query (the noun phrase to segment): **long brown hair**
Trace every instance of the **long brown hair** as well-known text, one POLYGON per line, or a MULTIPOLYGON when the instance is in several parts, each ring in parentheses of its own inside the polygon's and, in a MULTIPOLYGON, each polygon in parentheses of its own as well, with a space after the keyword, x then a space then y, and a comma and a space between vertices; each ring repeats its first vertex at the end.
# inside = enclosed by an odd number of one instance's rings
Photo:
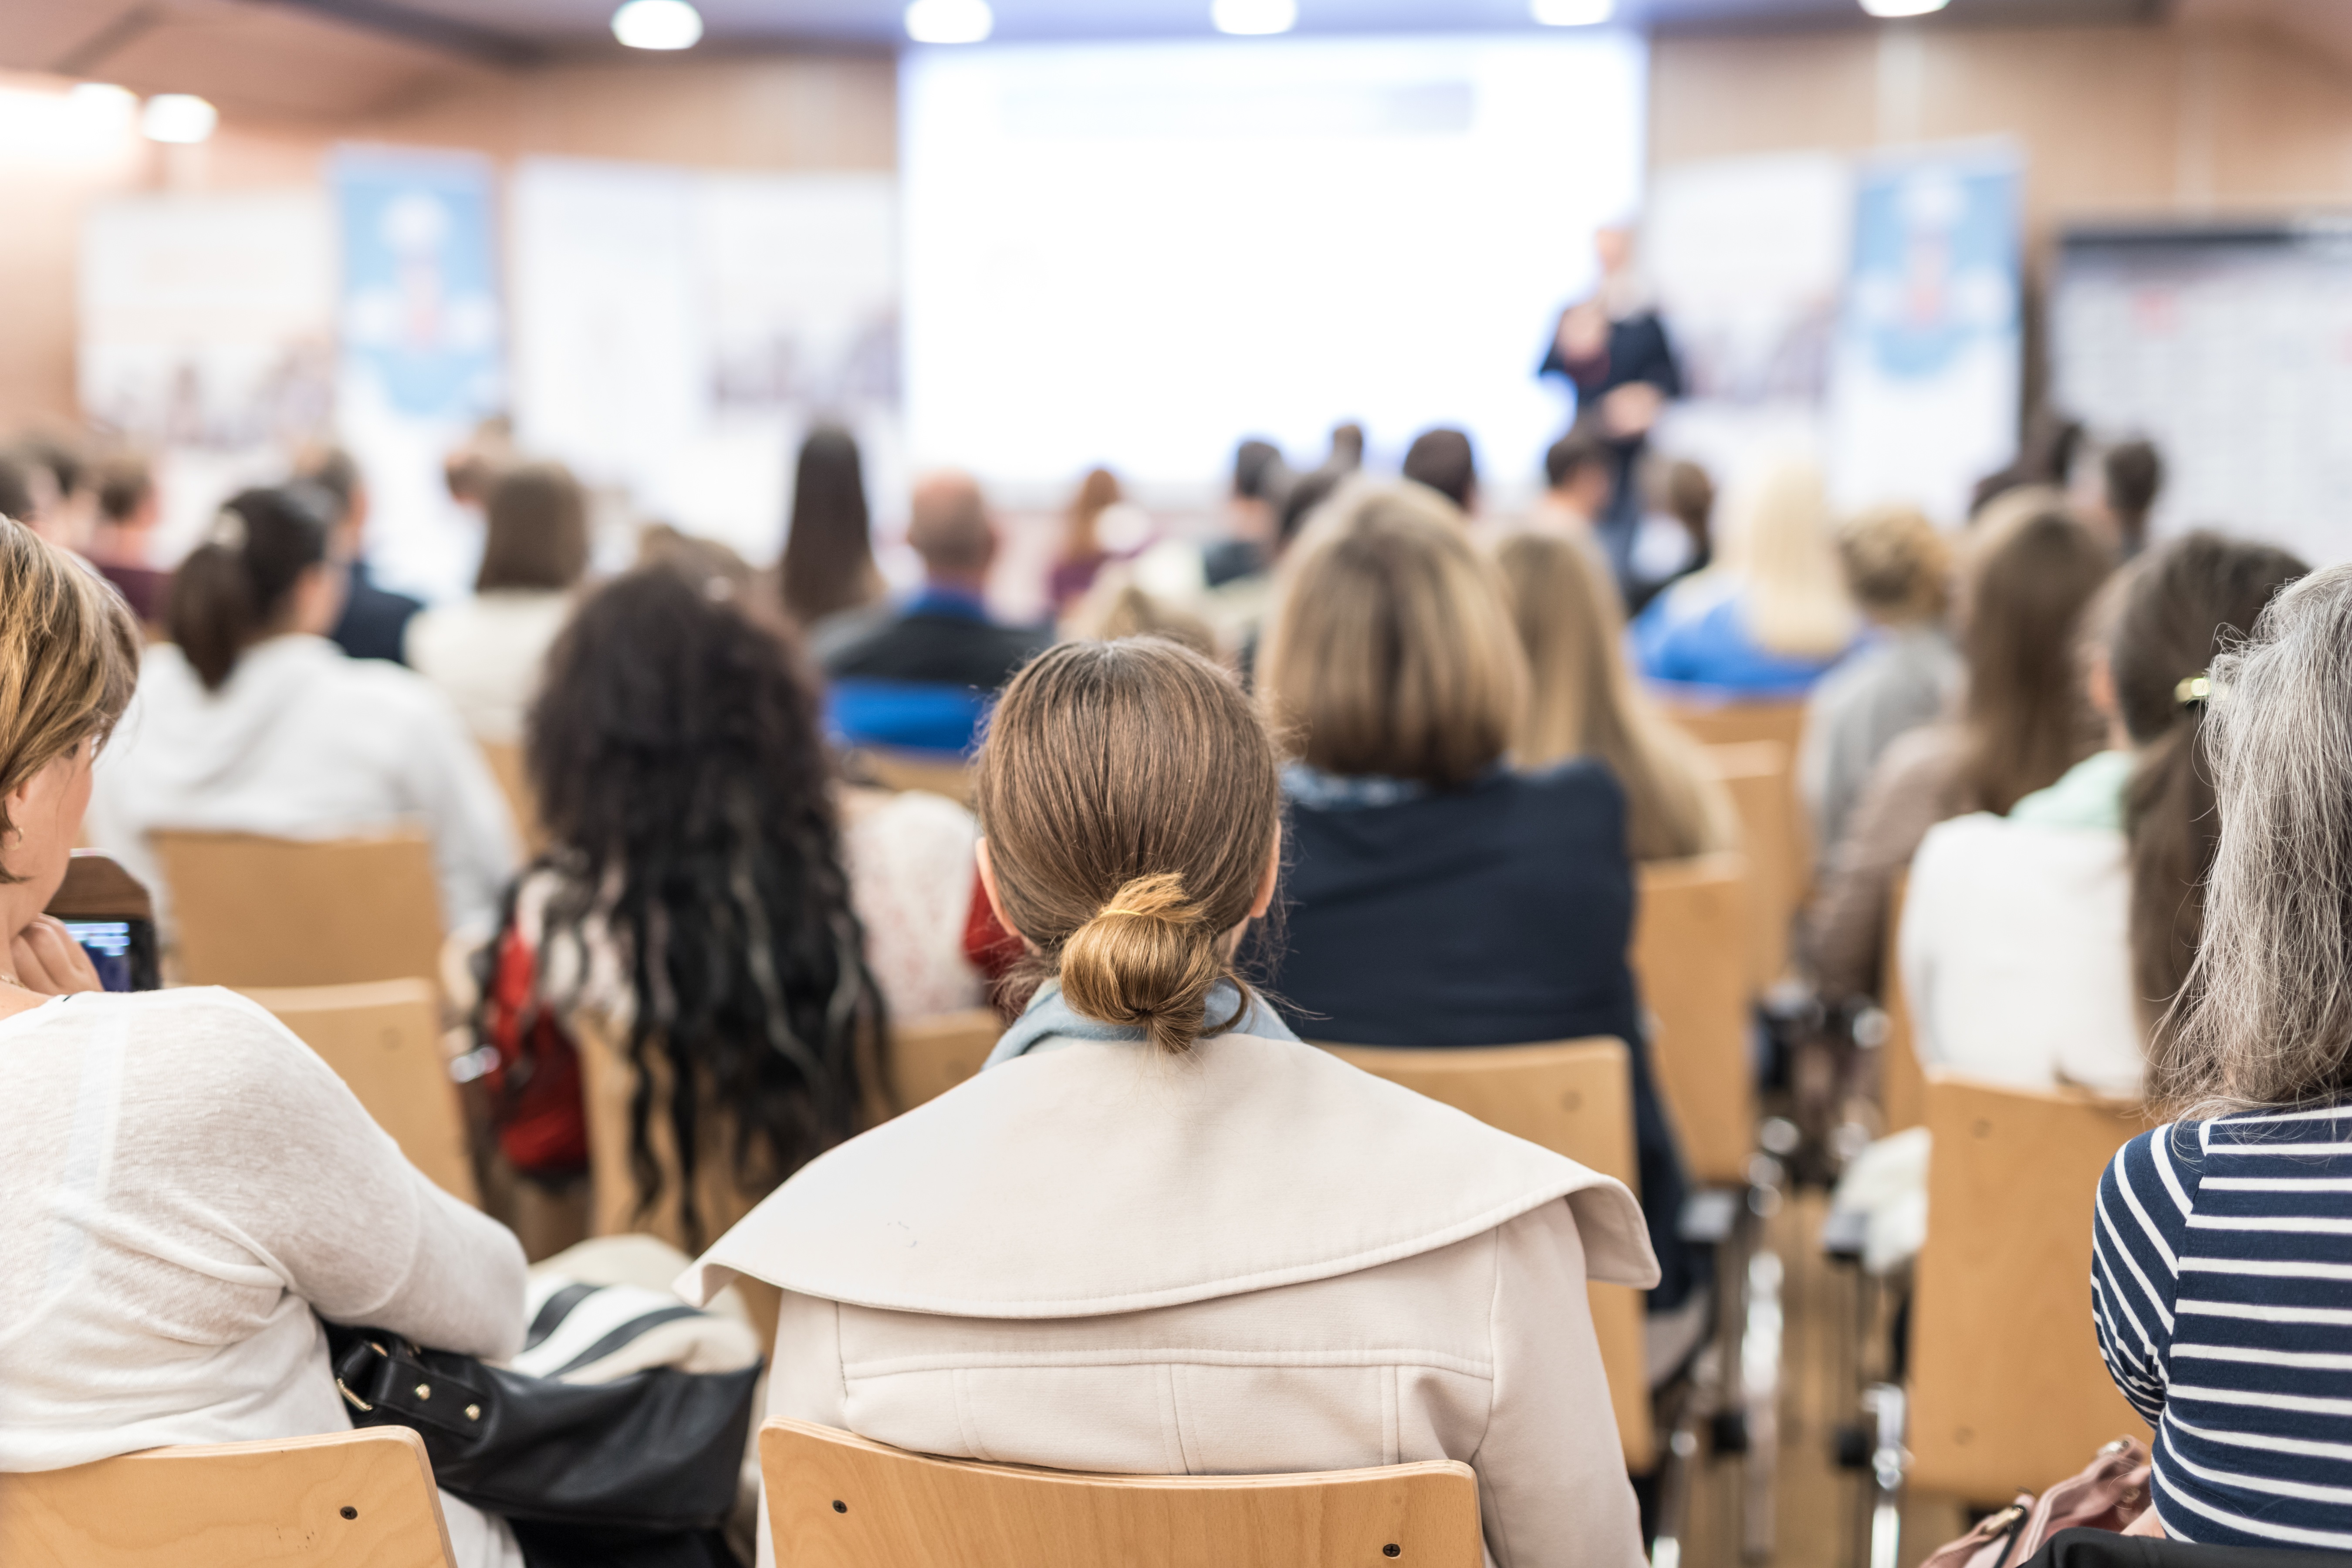
MULTIPOLYGON (((2108 642, 2108 663, 2119 716, 2140 756, 2125 796, 2131 869, 2129 931, 2136 996, 2151 1026, 2165 1014, 2189 973, 2203 928, 2204 889, 2221 831, 2211 779, 2198 755, 2209 689, 2196 686, 2224 649, 2246 637, 2278 591, 2310 570, 2304 562, 2282 550, 2200 531, 2173 541, 2141 559, 2129 574, 2108 642)), ((2162 1028, 2152 1028, 2152 1081, 2160 1090, 2180 1075, 2162 1028)))
POLYGON ((218 690, 229 679, 247 648, 282 625, 291 611, 295 591, 306 572, 329 559, 331 526, 318 502, 324 496, 315 486, 246 489, 226 502, 207 539, 185 558, 174 573, 166 615, 166 630, 208 691, 218 690))
POLYGON ((1075 562, 1089 560, 1104 553, 1097 528, 1103 513, 1124 500, 1122 489, 1115 475, 1108 468, 1097 468, 1087 474, 1066 510, 1061 559, 1075 562))
POLYGON ((1145 1028, 1160 1050, 1180 1054, 1199 1038, 1230 1030, 1247 1009, 1250 991, 1234 970, 1227 937, 1246 921, 1277 841, 1280 805, 1275 753, 1263 724, 1230 675, 1197 654, 1161 639, 1065 643, 1044 653, 1012 680, 992 716, 980 762, 975 802, 1003 916, 1034 950, 1024 975, 1031 985, 1058 977, 1068 1005, 1088 1017, 1145 1028), (1241 1008, 1219 1021, 1205 1016, 1210 992, 1222 980, 1237 987, 1241 1008))
POLYGON ((476 581, 477 592, 517 589, 563 591, 576 586, 586 570, 590 554, 586 493, 568 468, 559 462, 530 464, 506 471, 495 483, 487 502, 485 547, 476 581))
MULTIPOLYGON (((5 805, 6 795, 85 740, 102 744, 131 700, 140 667, 140 633, 127 605, 104 581, 21 523, 0 516, 0 837, 15 831, 5 805)), ((0 865, 0 883, 22 880, 0 865)))
POLYGON ((833 614, 868 604, 882 595, 884 585, 872 553, 869 513, 857 444, 847 430, 822 424, 808 433, 798 456, 791 517, 780 570, 782 600, 787 612, 804 626, 833 614))
POLYGON ((1521 533, 1506 540, 1496 551, 1514 620, 1528 657, 1530 677, 1516 754, 1520 765, 1533 769, 1572 756, 1592 756, 1607 766, 1624 790, 1629 856, 1636 862, 1677 859, 1733 847, 1738 836, 1731 805, 1719 783, 1708 776, 1698 745, 1655 713, 1630 678, 1622 650, 1624 623, 1612 585, 1588 545, 1557 534, 1521 533))
POLYGON ((1960 775, 1961 810, 2006 814, 2022 796, 2051 784, 2096 746, 2076 679, 2076 627, 2088 604, 2115 568, 2115 551, 2070 513, 2053 510, 2032 513, 1976 540, 1966 581, 1962 645, 1969 674, 1961 720, 1966 737, 1960 775))

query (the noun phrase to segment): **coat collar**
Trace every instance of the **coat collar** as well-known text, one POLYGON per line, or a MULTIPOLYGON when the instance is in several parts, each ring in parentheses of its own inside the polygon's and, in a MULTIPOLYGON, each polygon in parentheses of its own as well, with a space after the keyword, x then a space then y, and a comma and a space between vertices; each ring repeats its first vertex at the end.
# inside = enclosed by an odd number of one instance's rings
POLYGON ((1162 1058, 1123 1041, 1078 1040, 1011 1059, 812 1162, 714 1245, 678 1282, 688 1300, 707 1301, 739 1274, 820 1299, 874 1308, 987 1319, 1061 1319, 1145 1310, 1350 1274, 1466 1240, 1562 1197, 1575 1212, 1592 1279, 1647 1288, 1659 1277, 1638 1206, 1623 1184, 1301 1044, 1234 1034, 1200 1042, 1185 1058, 1162 1058))
MULTIPOLYGON (((1064 999, 1057 981, 1049 981, 1038 989, 1020 1016, 1000 1038, 983 1065, 984 1071, 1054 1042, 1077 1039, 1139 1043, 1148 1037, 1144 1028, 1107 1023, 1080 1014, 1064 999)), ((1295 1043, 1298 1037, 1255 994, 1232 1032, 1295 1043)), ((1231 982, 1219 982, 1210 992, 1204 1012, 1206 1019, 1222 1019, 1234 1014, 1237 994, 1231 982)))

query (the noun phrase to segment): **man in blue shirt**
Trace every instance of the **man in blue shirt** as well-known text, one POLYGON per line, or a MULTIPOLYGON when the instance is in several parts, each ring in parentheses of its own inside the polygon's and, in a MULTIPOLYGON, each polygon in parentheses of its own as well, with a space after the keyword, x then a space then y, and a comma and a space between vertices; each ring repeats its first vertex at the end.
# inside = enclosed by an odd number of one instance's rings
POLYGON ((1003 626, 990 619, 983 596, 999 545, 998 533, 978 485, 969 474, 940 471, 921 478, 915 486, 908 539, 925 565, 925 584, 914 596, 863 623, 853 625, 815 652, 831 684, 829 710, 834 729, 849 743, 961 752, 969 746, 990 696, 1052 639, 1045 629, 1003 626))

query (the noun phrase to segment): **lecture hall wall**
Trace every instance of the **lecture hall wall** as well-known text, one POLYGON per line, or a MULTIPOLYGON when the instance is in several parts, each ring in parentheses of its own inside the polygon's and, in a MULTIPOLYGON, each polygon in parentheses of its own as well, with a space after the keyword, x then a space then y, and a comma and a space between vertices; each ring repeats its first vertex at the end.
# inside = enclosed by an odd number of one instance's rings
MULTIPOLYGON (((1895 29, 1663 37, 1654 46, 1650 155, 1654 165, 1753 153, 1823 148, 1845 151, 1990 134, 2014 136, 2028 153, 2030 226, 2037 248, 2070 219, 2352 208, 2352 62, 2246 25, 2116 28, 1895 29)), ((137 188, 261 188, 310 179, 331 142, 351 140, 477 148, 502 160, 537 153, 756 169, 887 170, 896 159, 895 79, 889 58, 870 54, 795 54, 562 66, 510 75, 421 58, 404 46, 325 37, 320 79, 355 58, 378 69, 358 111, 337 113, 327 92, 296 112, 246 112, 225 92, 223 130, 202 149, 141 148, 120 166, 68 170, 0 155, 7 241, 0 246, 0 425, 73 416, 73 258, 80 210, 92 198, 137 188)))

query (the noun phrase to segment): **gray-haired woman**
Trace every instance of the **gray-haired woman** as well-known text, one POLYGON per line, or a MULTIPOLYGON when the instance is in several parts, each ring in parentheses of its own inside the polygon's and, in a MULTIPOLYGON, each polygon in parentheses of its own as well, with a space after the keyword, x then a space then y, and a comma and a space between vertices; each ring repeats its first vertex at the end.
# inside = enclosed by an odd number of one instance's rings
POLYGON ((2250 643, 2216 659, 2202 689, 2184 681, 2184 697, 2208 701, 2203 735, 2220 814, 2220 839, 2205 899, 2203 941, 2151 1068, 2152 1089, 2187 1118, 2126 1144, 2102 1180, 2095 1233, 2094 1310, 2103 1352, 2118 1386, 2156 1428, 2154 1510, 2167 1535, 2205 1543, 2352 1549, 2352 565, 2310 575, 2274 600, 2250 643))

